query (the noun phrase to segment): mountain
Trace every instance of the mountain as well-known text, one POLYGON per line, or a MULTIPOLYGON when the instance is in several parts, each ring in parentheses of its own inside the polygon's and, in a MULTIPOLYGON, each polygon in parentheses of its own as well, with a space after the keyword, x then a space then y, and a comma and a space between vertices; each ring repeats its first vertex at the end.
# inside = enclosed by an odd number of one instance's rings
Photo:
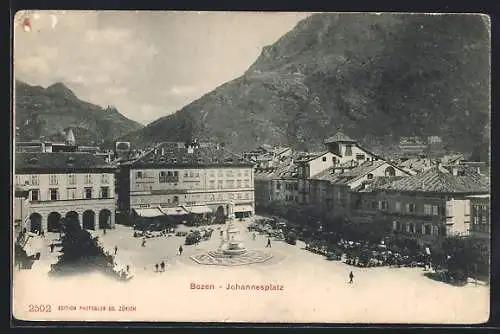
POLYGON ((76 138, 77 143, 83 145, 96 145, 104 143, 109 146, 116 139, 131 131, 138 130, 144 126, 125 117, 112 107, 104 108, 78 99, 73 92, 62 83, 56 83, 46 88, 35 86, 16 80, 15 87, 15 98, 16 108, 15 123, 18 128, 18 141, 37 140, 42 136, 50 140, 59 140, 64 138, 62 134, 71 128, 76 138))
POLYGON ((287 145, 300 149, 316 149, 321 147, 322 140, 339 130, 369 146, 392 151, 401 136, 440 135, 447 149, 463 152, 488 152, 489 146, 488 128, 490 107, 490 48, 489 21, 482 16, 472 15, 437 15, 347 14, 325 13, 313 15, 298 23, 296 27, 272 45, 264 47, 260 56, 242 76, 219 87, 171 115, 161 118, 126 137, 138 143, 147 143, 166 140, 215 140, 225 142, 227 147, 237 150, 249 149, 264 143, 287 145))

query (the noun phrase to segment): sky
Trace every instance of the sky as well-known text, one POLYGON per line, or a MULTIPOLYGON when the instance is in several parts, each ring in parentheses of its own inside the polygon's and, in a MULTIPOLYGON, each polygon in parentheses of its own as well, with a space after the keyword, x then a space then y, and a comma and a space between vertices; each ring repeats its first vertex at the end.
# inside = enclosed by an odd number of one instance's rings
POLYGON ((38 11, 16 13, 14 32, 14 77, 29 84, 46 87, 57 82, 65 83, 80 99, 105 107, 109 105, 115 106, 126 117, 145 124, 174 112, 224 83, 242 75, 260 54, 264 46, 272 44, 310 14, 305 13, 169 12, 112 12, 38 11), (29 19, 29 29, 23 24, 29 19))

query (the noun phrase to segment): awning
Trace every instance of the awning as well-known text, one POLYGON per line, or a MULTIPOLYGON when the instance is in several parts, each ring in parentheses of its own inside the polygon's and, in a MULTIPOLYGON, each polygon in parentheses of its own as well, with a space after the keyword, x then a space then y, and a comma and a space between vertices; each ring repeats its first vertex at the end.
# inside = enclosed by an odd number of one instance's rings
POLYGON ((253 210, 252 206, 246 205, 236 205, 234 208, 234 212, 253 212, 253 210))
POLYGON ((166 216, 165 215, 159 208, 142 208, 138 209, 133 209, 135 213, 139 216, 146 218, 153 218, 162 216, 166 216))
POLYGON ((199 205, 201 206, 191 206, 185 207, 186 210, 191 213, 197 214, 212 213, 212 209, 207 206, 203 205, 199 205))
POLYGON ((163 213, 167 215, 174 216, 185 215, 189 213, 183 208, 179 206, 178 207, 162 208, 159 209, 163 212, 163 213))

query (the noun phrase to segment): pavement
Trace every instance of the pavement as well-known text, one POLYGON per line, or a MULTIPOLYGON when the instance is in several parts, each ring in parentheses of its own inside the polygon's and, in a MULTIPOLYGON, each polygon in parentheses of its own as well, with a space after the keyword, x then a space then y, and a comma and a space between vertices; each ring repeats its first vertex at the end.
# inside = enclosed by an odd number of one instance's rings
POLYGON ((133 268, 134 278, 126 283, 117 283, 97 274, 84 275, 56 281, 48 279, 41 272, 25 271, 23 277, 18 276, 14 289, 15 300, 14 313, 21 318, 43 320, 63 319, 67 320, 162 321, 226 321, 324 323, 412 323, 473 324, 487 321, 489 314, 489 287, 470 285, 463 287, 456 287, 426 278, 422 268, 354 268, 338 261, 328 261, 324 257, 304 250, 301 241, 293 246, 280 241, 272 241, 272 248, 266 248, 267 236, 258 235, 255 241, 246 229, 247 222, 239 222, 242 240, 247 248, 272 252, 273 258, 267 262, 235 267, 222 267, 196 264, 189 256, 218 248, 220 241, 219 231, 213 232, 212 239, 193 246, 183 245, 185 238, 172 236, 147 239, 146 247, 141 247, 141 238, 134 238, 132 228, 118 225, 99 238, 108 250, 118 247, 116 260, 123 265, 129 264, 133 268), (26 311, 26 304, 43 301, 55 305, 134 305, 135 312, 54 312, 50 314, 32 314, 26 311), (252 290, 230 289, 235 286, 278 286, 284 290, 252 290), (154 264, 163 260, 169 264, 165 273, 154 273, 154 264), (348 284, 350 270, 354 272, 354 284, 348 284), (183 255, 176 255, 180 244, 184 250, 183 255), (208 287, 208 289, 198 289, 193 287, 208 287))

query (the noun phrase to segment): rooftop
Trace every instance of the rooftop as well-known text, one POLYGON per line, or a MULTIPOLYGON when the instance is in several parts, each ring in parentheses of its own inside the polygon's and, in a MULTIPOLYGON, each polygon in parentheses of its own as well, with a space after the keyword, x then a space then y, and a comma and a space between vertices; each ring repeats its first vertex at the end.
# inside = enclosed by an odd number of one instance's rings
POLYGON ((106 157, 101 155, 99 156, 91 153, 83 152, 59 152, 55 153, 33 152, 19 152, 15 154, 15 171, 34 170, 68 170, 100 168, 115 168, 116 166, 105 162, 106 157))
POLYGON ((339 184, 346 184, 358 178, 367 174, 377 168, 387 163, 388 162, 378 160, 380 161, 367 161, 360 165, 356 167, 351 168, 346 171, 342 173, 335 173, 334 171, 336 167, 329 168, 313 176, 312 175, 312 179, 328 181, 339 184))
POLYGON ((446 169, 438 167, 433 167, 423 172, 412 176, 406 177, 400 180, 379 186, 377 190, 389 190, 407 192, 422 192, 445 193, 486 193, 490 191, 490 182, 488 178, 479 174, 469 174, 462 176, 455 176, 448 172, 446 169))
POLYGON ((324 142, 325 144, 329 143, 342 142, 350 142, 354 143, 358 141, 354 140, 343 133, 341 132, 337 132, 336 134, 326 139, 325 140, 324 142))
POLYGON ((204 146, 206 147, 197 146, 190 148, 171 143, 162 143, 140 157, 131 164, 133 167, 146 166, 156 167, 167 166, 211 166, 215 165, 220 166, 252 166, 253 163, 241 156, 216 146, 204 146))

